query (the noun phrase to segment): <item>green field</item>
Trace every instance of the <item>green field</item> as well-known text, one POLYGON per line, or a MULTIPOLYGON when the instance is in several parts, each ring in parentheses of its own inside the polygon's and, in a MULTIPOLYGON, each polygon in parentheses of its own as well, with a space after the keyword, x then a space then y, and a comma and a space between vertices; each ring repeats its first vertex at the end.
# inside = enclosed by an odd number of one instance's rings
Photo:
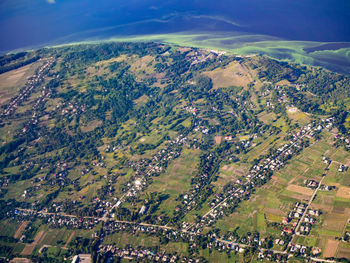
MULTIPOLYGON (((249 249, 244 253, 226 252, 227 244, 219 244, 220 239, 235 240, 252 247, 259 246, 279 250, 284 250, 290 236, 282 231, 291 232, 298 221, 292 210, 297 202, 311 203, 310 208, 321 211, 307 236, 303 233, 294 235, 292 242, 310 247, 320 247, 324 256, 328 242, 339 247, 334 256, 347 255, 350 250, 341 239, 349 228, 350 208, 350 170, 338 171, 342 164, 350 166, 350 152, 346 150, 349 99, 343 95, 349 92, 350 78, 317 68, 273 60, 269 56, 305 64, 327 63, 331 67, 349 55, 345 50, 325 51, 319 42, 294 42, 260 36, 220 34, 210 37, 206 34, 178 34, 131 37, 102 44, 66 45, 31 52, 41 56, 43 62, 52 59, 52 67, 42 75, 44 80, 0 121, 0 152, 1 256, 10 257, 28 253, 34 261, 71 259, 75 254, 97 252, 99 243, 124 247, 128 246, 149 248, 166 253, 177 253, 182 257, 202 257, 211 262, 257 262, 257 252, 249 249), (313 180, 334 188, 328 192, 323 187, 310 202, 315 190, 307 187, 306 180, 313 180), (163 44, 159 41, 228 51, 224 54, 217 51, 163 44), (41 215, 21 216, 18 208, 37 211, 41 215), (84 217, 98 219, 93 227, 87 226, 84 217), (154 227, 140 230, 136 227, 140 223, 154 227), (328 167, 322 157, 331 158, 332 164, 328 167), (30 221, 25 229, 19 228, 22 221, 30 221), (309 130, 304 137, 298 132, 309 130), (24 244, 17 240, 25 235, 24 244), (142 43, 145 39, 155 41, 151 43, 142 43), (333 54, 337 61, 328 61, 333 54), (107 224, 110 219, 119 224, 107 224), (290 223, 283 220, 290 215, 290 223), (77 221, 67 219, 75 216, 77 221), (133 40, 129 44, 122 40, 133 40), (279 149, 287 144, 289 148, 279 149)), ((19 90, 10 90, 6 83, 0 85, 6 99, 14 97, 19 90)), ((290 262, 299 262, 300 258, 292 258, 290 262)), ((28 78, 30 70, 22 75, 28 78)))

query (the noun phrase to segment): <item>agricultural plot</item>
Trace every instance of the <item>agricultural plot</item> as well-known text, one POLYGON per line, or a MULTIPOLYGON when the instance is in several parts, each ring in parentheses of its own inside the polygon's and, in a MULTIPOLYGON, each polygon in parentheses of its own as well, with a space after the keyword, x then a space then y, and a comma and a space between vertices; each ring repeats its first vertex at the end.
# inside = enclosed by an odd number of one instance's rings
POLYGON ((179 158, 170 164, 165 173, 161 174, 160 176, 153 179, 153 182, 147 190, 148 193, 157 192, 166 194, 166 198, 159 207, 159 213, 164 213, 167 215, 171 215, 175 209, 175 208, 178 203, 176 200, 179 195, 189 190, 190 188, 190 179, 192 175, 196 170, 199 160, 200 151, 188 149, 184 148, 179 158))
POLYGON ((37 245, 40 245, 43 241, 46 235, 47 234, 43 231, 41 231, 37 233, 33 242, 29 244, 26 244, 21 254, 22 255, 26 256, 31 255, 37 245))
POLYGON ((69 243, 72 239, 75 234, 75 232, 71 230, 63 229, 49 229, 45 231, 46 234, 44 238, 41 243, 44 245, 49 245, 54 246, 58 245, 60 246, 65 245, 63 246, 67 247, 67 243, 69 243))
POLYGON ((329 258, 337 256, 336 255, 339 243, 339 241, 328 239, 326 242, 324 249, 323 255, 325 258, 329 258))
POLYGON ((292 121, 293 124, 297 123, 301 126, 305 125, 310 122, 311 119, 310 118, 307 114, 301 111, 298 108, 294 107, 290 107, 292 108, 287 108, 287 112, 288 116, 292 121))
POLYGON ((251 69, 246 67, 247 66, 242 65, 238 62, 232 62, 232 63, 228 65, 223 69, 219 68, 209 72, 206 72, 203 74, 211 78, 213 82, 213 88, 215 89, 223 87, 229 87, 234 86, 241 87, 241 86, 245 87, 250 83, 252 82, 254 78, 254 74, 253 74, 251 69))
POLYGON ((216 226, 224 232, 228 231, 232 231, 237 227, 239 228, 238 233, 246 233, 252 231, 257 230, 262 234, 275 234, 276 238, 281 232, 268 226, 269 222, 281 223, 284 216, 286 216, 286 213, 294 203, 293 200, 283 200, 280 196, 283 190, 283 185, 282 185, 271 180, 263 189, 259 189, 251 200, 245 201, 242 202, 236 212, 231 215, 218 220, 216 226))
MULTIPOLYGON (((155 237, 150 237, 144 234, 139 234, 135 236, 130 235, 126 233, 115 233, 113 234, 108 236, 104 241, 105 244, 116 244, 122 248, 130 245, 134 246, 151 247, 161 246, 161 241, 159 237, 153 236, 155 237)), ((177 253, 184 256, 188 256, 187 247, 188 249, 188 244, 180 242, 170 242, 167 244, 162 246, 163 248, 172 253, 176 252, 177 253)))
POLYGON ((246 164, 240 162, 238 163, 234 163, 224 164, 220 169, 218 173, 218 177, 216 181, 212 184, 215 186, 219 188, 220 189, 226 184, 235 180, 241 176, 244 176, 249 169, 249 166, 246 164))
MULTIPOLYGON (((10 220, 6 220, 1 224, 0 225, 0 233, 5 236, 8 236, 13 237, 19 233, 20 232, 17 232, 20 227, 21 227, 22 223, 23 222, 19 222, 15 221, 8 219, 10 220)), ((21 232, 24 230, 20 229, 21 232)))
POLYGON ((21 237, 21 235, 25 229, 29 222, 30 221, 23 221, 18 228, 15 233, 13 237, 16 238, 16 239, 21 237))
POLYGON ((21 67, 17 69, 13 70, 0 74, 0 106, 4 105, 9 102, 10 99, 16 95, 17 95, 19 90, 24 87, 28 77, 32 75, 33 75, 34 71, 43 63, 39 61, 38 61, 25 66, 21 67))
POLYGON ((314 191, 313 190, 309 188, 296 185, 292 184, 289 184, 287 188, 285 189, 292 192, 295 192, 299 194, 304 195, 311 197, 314 191))
POLYGON ((341 243, 338 245, 337 256, 339 258, 346 258, 346 259, 350 258, 350 245, 348 244, 341 243))
MULTIPOLYGON (((15 253, 41 260, 69 258, 85 249, 84 253, 97 252, 99 258, 110 256, 112 247, 139 247, 196 258, 201 256, 212 262, 249 262, 263 256, 274 262, 290 255, 290 262, 297 262, 288 244, 296 242, 303 246, 318 247, 322 250, 320 257, 346 255, 349 245, 341 240, 348 228, 347 220, 350 216, 350 172, 340 167, 350 164, 350 154, 342 147, 335 148, 337 118, 302 112, 305 92, 299 92, 297 82, 283 80, 286 76, 273 77, 276 71, 295 77, 303 71, 303 89, 308 89, 314 77, 306 68, 281 63, 265 58, 230 57, 213 51, 141 43, 133 44, 120 43, 45 50, 44 54, 53 54, 55 64, 43 78, 51 93, 41 101, 46 89, 33 91, 1 125, 1 203, 6 211, 8 203, 13 205, 5 216, 18 218, 21 222, 5 219, 0 226, 0 231, 4 236, 0 243, 8 243, 7 254, 15 253), (22 244, 14 244, 23 234, 27 236, 22 244), (329 166, 325 161, 326 157, 334 162, 329 166), (130 46, 134 48, 132 52, 125 50, 130 46), (323 188, 317 188, 321 179, 323 188), (315 199, 310 200, 316 190, 315 199)), ((333 95, 344 83, 335 83, 333 95)), ((316 108, 320 100, 308 102, 316 108)), ((308 247, 302 254, 310 256, 308 247)), ((317 76, 328 76, 320 70, 317 76)))

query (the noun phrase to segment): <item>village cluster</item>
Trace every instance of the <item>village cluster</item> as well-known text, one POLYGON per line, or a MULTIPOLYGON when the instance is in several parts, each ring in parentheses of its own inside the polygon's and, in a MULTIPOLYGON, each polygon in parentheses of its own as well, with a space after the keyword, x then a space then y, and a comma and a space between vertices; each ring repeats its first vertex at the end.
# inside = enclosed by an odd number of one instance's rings
MULTIPOLYGON (((302 138, 306 136, 312 136, 316 130, 323 129, 319 124, 313 123, 302 128, 300 132, 294 134, 289 144, 286 144, 280 147, 268 157, 253 167, 247 174, 245 178, 239 179, 232 184, 228 184, 224 189, 224 192, 217 195, 210 204, 212 208, 207 214, 203 216, 200 222, 191 226, 191 230, 194 232, 200 232, 203 228, 205 226, 214 224, 217 220, 236 206, 245 196, 250 196, 251 190, 260 185, 263 185, 269 178, 275 170, 283 166, 286 161, 299 152, 302 148, 303 141, 302 138)), ((195 205, 195 200, 194 198, 196 191, 193 191, 192 195, 183 195, 184 203, 187 204, 195 205)), ((207 174, 204 174, 200 182, 207 183, 207 174)), ((188 223, 183 223, 184 228, 188 228, 188 223)), ((201 189, 202 185, 200 185, 194 189, 201 189)), ((208 159, 210 161, 210 155, 208 159)), ((189 210, 192 207, 188 207, 189 210)))
MULTIPOLYGON (((7 116, 14 112, 19 105, 28 97, 29 97, 33 90, 37 87, 44 81, 44 77, 52 65, 55 61, 54 57, 49 57, 44 61, 43 65, 39 67, 36 71, 33 76, 29 77, 27 82, 25 85, 25 87, 20 90, 18 95, 12 99, 7 107, 2 114, 3 116, 7 116)), ((45 91, 46 90, 43 90, 44 96, 46 96, 45 91)))
MULTIPOLYGON (((112 136, 103 129, 110 129, 105 124, 115 108, 108 109, 98 121, 104 124, 89 132, 83 132, 91 116, 86 117, 83 113, 92 113, 82 99, 70 100, 64 98, 70 96, 69 91, 57 99, 52 111, 45 111, 45 102, 55 94, 56 81, 60 78, 58 74, 47 74, 56 61, 50 56, 29 80, 18 96, 11 101, 1 116, 9 116, 37 87, 41 87, 40 94, 34 99, 28 120, 20 129, 21 135, 28 136, 36 132, 37 138, 33 143, 40 145, 43 141, 45 129, 36 129, 44 122, 57 118, 58 127, 71 135, 66 137, 65 147, 59 148, 60 154, 54 153, 49 165, 45 160, 55 149, 48 143, 41 154, 28 160, 20 157, 25 148, 18 147, 18 157, 10 163, 20 167, 18 175, 0 178, 0 195, 6 192, 9 184, 16 181, 18 177, 30 179, 30 184, 24 186, 18 195, 20 200, 39 199, 31 203, 14 201, 16 207, 7 213, 7 217, 15 220, 33 222, 38 221, 52 228, 70 230, 66 232, 89 232, 88 240, 98 243, 96 254, 133 261, 180 262, 202 262, 197 258, 185 257, 177 253, 170 253, 161 248, 117 244, 106 240, 117 233, 139 236, 157 237, 160 243, 178 242, 185 243, 190 256, 203 249, 246 255, 258 255, 258 260, 268 260, 272 262, 287 262, 290 257, 299 256, 309 260, 320 255, 320 248, 297 244, 297 239, 312 235, 323 211, 314 208, 311 204, 317 192, 334 190, 336 186, 329 186, 321 183, 333 161, 324 155, 322 162, 327 165, 321 180, 309 179, 298 181, 312 193, 308 203, 288 201, 288 209, 294 205, 281 221, 282 215, 275 221, 264 218, 266 225, 278 231, 268 236, 257 231, 238 234, 230 230, 220 234, 218 220, 233 213, 242 201, 250 199, 254 192, 268 182, 275 173, 286 165, 288 161, 319 138, 323 130, 331 131, 335 126, 335 118, 315 120, 304 126, 295 125, 297 132, 285 132, 286 137, 280 138, 282 130, 277 126, 267 124, 254 116, 253 109, 257 107, 249 98, 253 94, 238 87, 232 87, 232 93, 227 94, 218 89, 213 89, 204 95, 223 98, 202 104, 195 104, 199 97, 186 104, 182 103, 176 110, 180 109, 180 117, 175 114, 169 123, 175 127, 174 132, 162 135, 160 142, 152 144, 118 137, 118 128, 111 129, 112 136), (184 149, 200 150, 199 163, 192 175, 187 189, 173 198, 178 203, 165 212, 158 207, 168 196, 161 199, 161 191, 146 191, 156 178, 165 173, 171 162, 180 157, 184 149), (251 165, 229 182, 216 187, 218 172, 222 165, 236 160, 251 165), (242 161, 240 153, 246 153, 270 135, 278 137, 264 153, 242 161), (85 152, 79 150, 88 140, 92 148, 85 152), (118 159, 120 150, 125 150, 122 163, 118 159), (76 150, 76 160, 67 158, 76 150), (113 165, 109 162, 112 155, 114 160, 113 165), (223 107, 222 101, 228 101, 223 107), (122 183, 116 183, 122 177, 122 183), (99 141, 98 145, 90 142, 99 141)), ((266 112, 270 113, 283 104, 282 110, 298 111, 289 98, 288 89, 302 90, 304 85, 292 85, 288 88, 269 84, 261 93, 256 92, 254 96, 266 95, 266 112)), ((179 49, 191 69, 201 63, 218 58, 225 52, 186 49, 179 49)), ((147 133, 140 129, 153 127, 145 125, 132 131, 134 138, 139 138, 147 133)), ((91 100, 98 100, 102 93, 89 93, 87 88, 81 96, 91 96, 91 100)), ((348 170, 348 164, 337 163, 338 172, 343 173, 348 170)), ((336 143, 349 144, 349 139, 336 135, 336 143)), ((83 262, 84 254, 73 258, 74 263, 83 262)), ((350 231, 345 231, 344 240, 350 240, 350 231)), ((118 120, 110 126, 119 126, 125 120, 118 120)), ((19 239, 22 243, 27 240, 24 233, 19 239)), ((94 107, 100 107, 103 103, 99 100, 94 107)), ((176 96, 183 92, 179 87, 176 96)), ((61 142, 59 137, 55 143, 61 142)), ((135 127, 139 124, 137 119, 135 127)))
MULTIPOLYGON (((253 188, 264 184, 275 170, 283 166, 286 161, 301 150, 303 143, 303 137, 312 137, 315 131, 320 130, 320 124, 312 123, 302 128, 300 132, 293 134, 290 142, 271 152, 270 156, 263 159, 248 172, 245 177, 225 186, 223 192, 218 194, 211 202, 211 210, 200 219, 199 223, 191 224, 184 222, 181 228, 176 228, 139 222, 132 222, 116 220, 111 216, 95 217, 77 217, 60 212, 60 206, 56 207, 56 211, 52 213, 25 209, 16 209, 12 216, 19 218, 38 217, 43 219, 53 227, 65 227, 75 229, 93 229, 99 222, 103 222, 102 232, 95 232, 94 237, 102 239, 106 235, 121 231, 132 233, 138 232, 165 237, 168 241, 177 241, 181 240, 189 243, 191 248, 195 249, 199 245, 195 243, 199 236, 206 242, 206 246, 210 249, 214 248, 220 251, 231 250, 242 253, 256 243, 260 251, 259 258, 273 259, 288 257, 289 253, 305 256, 315 256, 321 252, 291 242, 294 235, 308 235, 321 212, 317 210, 309 209, 308 205, 303 203, 296 203, 294 208, 282 222, 285 226, 279 239, 275 239, 273 243, 279 246, 286 247, 288 252, 282 252, 268 248, 266 239, 248 235, 240 238, 228 237, 228 240, 222 238, 213 233, 202 234, 203 227, 213 225, 216 220, 235 207, 241 200, 249 196, 253 188)), ((178 138, 170 142, 166 148, 155 155, 151 162, 144 160, 132 164, 137 173, 125 187, 130 187, 125 192, 125 198, 132 196, 142 189, 142 182, 156 173, 161 173, 164 166, 170 159, 178 157, 182 144, 192 145, 185 136, 179 136, 178 138)), ((215 161, 214 155, 209 153, 204 161, 203 173, 199 173, 191 193, 183 195, 184 208, 191 209, 191 204, 195 204, 195 196, 199 194, 208 179, 207 177, 210 172, 211 162, 215 161)), ((136 249, 123 249, 110 245, 104 245, 100 247, 100 253, 110 252, 115 256, 125 258, 151 257, 156 260, 157 255, 146 254, 136 249)), ((102 214, 110 212, 114 208, 119 206, 123 200, 119 199, 114 203, 99 201, 102 214)), ((164 252, 159 259, 164 258, 166 262, 170 262, 172 258, 178 260, 174 255, 164 257, 164 252)), ((148 208, 143 205, 138 213, 145 213, 148 208)), ((326 159, 328 166, 332 161, 326 159)), ((317 183, 316 190, 321 187, 317 183)), ((61 165, 63 171, 65 166, 61 165)))

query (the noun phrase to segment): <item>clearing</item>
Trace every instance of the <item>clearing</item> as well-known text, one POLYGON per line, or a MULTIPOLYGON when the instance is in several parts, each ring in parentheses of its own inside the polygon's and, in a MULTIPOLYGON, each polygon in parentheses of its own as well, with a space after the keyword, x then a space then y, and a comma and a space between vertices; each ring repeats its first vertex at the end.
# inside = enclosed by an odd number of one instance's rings
POLYGON ((43 240, 46 234, 45 231, 41 230, 36 236, 34 240, 31 244, 26 244, 26 245, 21 253, 21 255, 31 255, 36 246, 43 240))
POLYGON ((325 246, 323 256, 324 258, 333 257, 336 255, 337 250, 339 242, 339 241, 328 239, 325 246))
POLYGON ((220 144, 222 141, 222 136, 215 136, 214 139, 216 144, 220 144))
POLYGON ((289 191, 295 192, 303 195, 307 195, 312 196, 312 195, 314 191, 313 189, 308 188, 292 184, 290 185, 287 186, 289 187, 285 188, 289 191))
POLYGON ((81 126, 81 130, 84 134, 85 133, 92 131, 97 128, 102 126, 102 124, 103 124, 101 120, 93 120, 89 122, 84 126, 81 126))
POLYGON ((14 235, 14 238, 18 238, 20 237, 22 233, 25 229, 29 222, 30 221, 23 221, 19 227, 18 228, 14 235))
POLYGON ((350 187, 347 187, 341 186, 337 192, 336 196, 338 197, 345 198, 350 198, 350 187))
POLYGON ((241 86, 246 87, 250 83, 254 81, 253 75, 250 69, 242 65, 239 62, 235 61, 227 65, 224 69, 218 68, 212 71, 202 73, 211 78, 213 83, 213 88, 215 89, 223 87, 228 87, 232 86, 241 87, 241 86))
POLYGON ((0 74, 0 106, 1 106, 8 103, 10 99, 17 95, 18 91, 22 88, 23 88, 26 82, 28 77, 34 74, 35 69, 42 63, 40 62, 35 62, 17 69, 13 70, 0 74))

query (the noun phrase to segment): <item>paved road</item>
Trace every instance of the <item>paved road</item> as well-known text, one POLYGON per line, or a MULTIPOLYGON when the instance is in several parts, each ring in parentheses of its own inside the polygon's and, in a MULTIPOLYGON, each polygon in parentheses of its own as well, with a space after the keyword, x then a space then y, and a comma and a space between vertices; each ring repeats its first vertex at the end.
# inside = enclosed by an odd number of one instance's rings
MULTIPOLYGON (((179 229, 172 227, 165 226, 145 223, 140 223, 131 221, 127 221, 111 219, 105 218, 106 214, 102 217, 79 217, 75 215, 71 215, 62 213, 58 213, 40 212, 41 214, 48 215, 56 215, 69 217, 76 218, 93 219, 101 221, 105 221, 107 220, 120 223, 145 226, 159 228, 169 230, 175 230, 192 234, 197 235, 202 235, 197 233, 189 232, 188 229, 195 224, 192 224, 185 229, 179 229)), ((318 191, 321 186, 325 176, 323 176, 309 201, 305 210, 295 229, 294 233, 291 240, 287 246, 290 246, 294 239, 297 231, 298 231, 300 226, 304 219, 308 210, 318 191)), ((233 242, 218 238, 216 240, 223 243, 230 244, 244 248, 250 247, 250 245, 233 242)), ((263 252, 266 251, 271 251, 274 253, 293 255, 285 251, 281 251, 270 249, 259 248, 259 250, 263 252)), ((316 258, 309 258, 312 260, 317 262, 334 263, 337 261, 335 261, 316 258)), ((203 217, 205 217, 211 213, 215 209, 227 200, 228 196, 225 199, 205 214, 203 217)), ((17 208, 17 210, 29 212, 33 212, 38 213, 37 211, 29 209, 25 209, 17 208)), ((287 150, 291 147, 297 143, 295 142, 291 144, 291 145, 281 152, 281 154, 287 150)), ((328 164, 325 170, 327 171, 331 164, 328 164)), ((305 134, 300 137, 300 139, 307 135, 305 134)), ((117 205, 115 204, 113 207, 117 205)))
MULTIPOLYGON (((62 213, 58 213, 42 212, 38 212, 34 210, 28 209, 27 209, 15 208, 20 211, 31 212, 39 213, 45 215, 54 215, 68 217, 73 218, 77 218, 92 219, 100 221, 106 221, 104 217, 94 217, 84 216, 80 217, 80 216, 73 215, 62 213)), ((158 228, 166 229, 171 230, 175 230, 175 228, 161 225, 150 224, 146 223, 140 223, 132 221, 128 221, 112 219, 108 219, 107 221, 112 221, 118 223, 130 224, 137 225, 148 226, 158 228)))
MULTIPOLYGON (((160 225, 151 224, 145 223, 141 223, 130 221, 126 221, 120 220, 110 219, 110 221, 127 224, 146 226, 164 229, 169 230, 175 230, 195 235, 202 235, 197 233, 189 232, 183 229, 177 229, 177 228, 160 225)), ((41 214, 48 215, 56 215, 70 217, 75 218, 96 219, 100 221, 104 221, 104 219, 103 218, 95 217, 79 217, 75 215, 70 215, 62 213, 58 213, 40 212, 41 214)), ((250 247, 250 245, 225 240, 220 238, 216 238, 216 240, 223 243, 230 244, 244 248, 250 247)), ((286 251, 282 251, 270 249, 258 248, 262 252, 266 251, 270 251, 274 253, 293 255, 286 251)), ((319 262, 332 263, 336 263, 336 261, 327 260, 316 258, 310 258, 313 260, 319 262)), ((17 208, 17 210, 29 212, 33 212, 38 213, 37 211, 29 209, 25 209, 17 208)))

